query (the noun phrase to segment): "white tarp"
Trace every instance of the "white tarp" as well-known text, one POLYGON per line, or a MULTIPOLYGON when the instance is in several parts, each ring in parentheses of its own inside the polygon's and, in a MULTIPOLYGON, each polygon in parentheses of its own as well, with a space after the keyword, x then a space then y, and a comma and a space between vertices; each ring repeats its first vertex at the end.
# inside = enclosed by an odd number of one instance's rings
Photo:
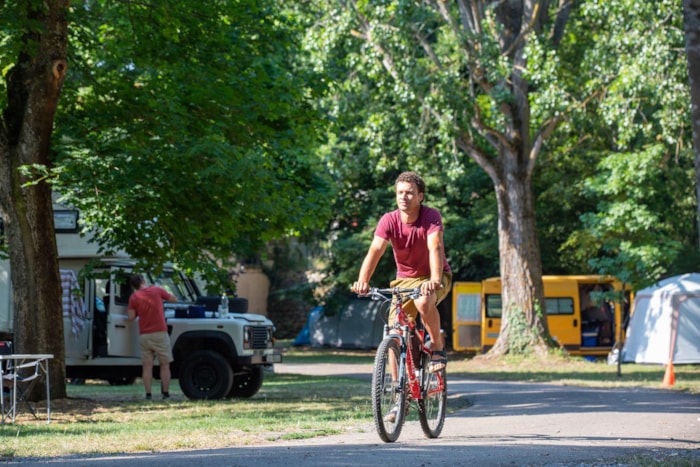
POLYGON ((641 290, 635 294, 633 313, 627 331, 626 339, 622 352, 622 362, 667 364, 671 359, 674 364, 700 363, 700 273, 691 273, 666 279, 651 287, 641 290))

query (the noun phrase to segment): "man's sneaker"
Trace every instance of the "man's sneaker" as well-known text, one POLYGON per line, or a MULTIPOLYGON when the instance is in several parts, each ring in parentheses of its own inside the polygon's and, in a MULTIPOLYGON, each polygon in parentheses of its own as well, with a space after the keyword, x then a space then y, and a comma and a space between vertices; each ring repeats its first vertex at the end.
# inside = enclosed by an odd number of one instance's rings
POLYGON ((152 400, 152 395, 149 393, 147 393, 145 397, 146 400, 148 401, 152 400))
POLYGON ((167 400, 170 399, 170 395, 169 392, 163 392, 162 394, 162 398, 163 400, 167 400))
MULTIPOLYGON (((398 414, 400 409, 399 410, 399 405, 397 402, 385 416, 383 420, 386 422, 391 423, 395 423, 398 414)), ((408 405, 406 405, 405 410, 405 415, 409 414, 408 413, 408 405)))

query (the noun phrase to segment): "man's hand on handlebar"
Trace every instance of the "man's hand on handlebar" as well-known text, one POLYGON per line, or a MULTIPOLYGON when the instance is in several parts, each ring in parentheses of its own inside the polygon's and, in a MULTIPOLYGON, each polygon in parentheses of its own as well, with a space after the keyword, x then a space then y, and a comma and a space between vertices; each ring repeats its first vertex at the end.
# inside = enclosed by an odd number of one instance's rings
POLYGON ((351 290, 357 294, 360 295, 367 295, 370 289, 370 286, 368 282, 360 281, 356 281, 352 286, 351 290))
POLYGON ((422 295, 427 296, 433 295, 436 291, 442 288, 442 285, 440 281, 435 281, 429 280, 422 283, 420 287, 422 295))

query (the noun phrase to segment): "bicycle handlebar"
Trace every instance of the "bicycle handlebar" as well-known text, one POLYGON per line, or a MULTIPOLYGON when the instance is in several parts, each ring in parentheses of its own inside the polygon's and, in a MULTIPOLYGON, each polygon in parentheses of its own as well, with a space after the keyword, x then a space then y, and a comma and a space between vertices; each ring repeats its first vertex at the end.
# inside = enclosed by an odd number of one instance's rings
POLYGON ((380 288, 372 287, 367 294, 363 294, 363 296, 369 296, 376 299, 383 298, 387 298, 386 294, 387 295, 398 296, 405 296, 411 299, 417 299, 422 295, 420 287, 412 288, 403 288, 399 287, 389 288, 380 288))

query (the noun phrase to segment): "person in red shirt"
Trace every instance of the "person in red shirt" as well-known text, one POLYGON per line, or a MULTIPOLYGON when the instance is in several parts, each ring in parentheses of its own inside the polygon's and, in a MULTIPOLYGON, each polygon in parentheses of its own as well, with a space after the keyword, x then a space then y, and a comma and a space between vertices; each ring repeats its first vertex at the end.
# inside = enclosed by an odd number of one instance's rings
POLYGON ((402 172, 395 181, 396 202, 399 209, 384 214, 376 227, 373 240, 361 267, 357 281, 352 285, 352 290, 361 295, 369 291, 369 281, 389 243, 391 244, 397 269, 396 280, 391 282, 390 287, 421 288, 421 297, 404 305, 404 309, 414 320, 419 312, 422 321, 431 338, 432 358, 430 370, 434 372, 442 370, 447 363, 443 340, 440 331, 440 319, 437 306, 447 295, 451 286, 452 274, 444 250, 442 218, 438 210, 423 205, 425 193, 425 184, 421 177, 412 172, 402 172))
POLYGON ((142 357, 142 378, 146 394, 146 399, 150 400, 153 374, 154 357, 157 357, 160 365, 161 390, 163 399, 169 399, 169 386, 171 378, 170 365, 173 359, 164 311, 163 301, 176 302, 177 298, 161 287, 147 285, 143 275, 135 274, 130 277, 130 283, 134 291, 128 301, 128 320, 133 322, 138 316, 139 341, 142 357))

